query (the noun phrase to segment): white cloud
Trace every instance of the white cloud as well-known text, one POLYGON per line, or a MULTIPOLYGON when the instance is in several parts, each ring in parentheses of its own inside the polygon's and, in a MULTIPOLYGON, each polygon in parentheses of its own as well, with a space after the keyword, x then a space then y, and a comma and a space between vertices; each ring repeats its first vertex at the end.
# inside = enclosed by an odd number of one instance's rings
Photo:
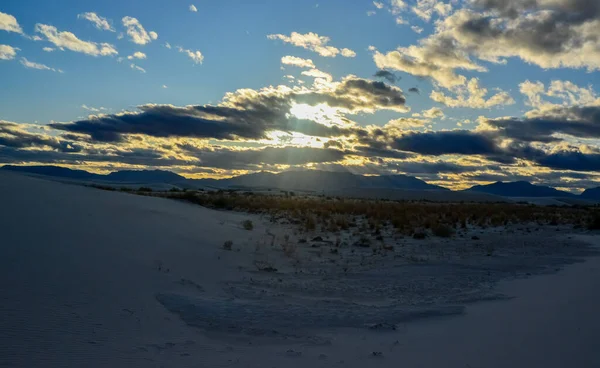
POLYGON ((82 18, 87 20, 93 23, 97 29, 115 32, 115 30, 107 19, 108 18, 102 17, 93 12, 87 12, 78 15, 78 18, 82 18))
POLYGON ((172 47, 169 42, 166 42, 164 46, 169 49, 173 48, 172 47))
POLYGON ((421 128, 432 122, 426 119, 410 118, 403 117, 398 119, 390 120, 387 124, 386 122, 385 128, 389 131, 399 135, 407 129, 421 128))
POLYGON ((304 59, 299 57, 291 56, 285 56, 281 58, 281 63, 285 65, 289 65, 298 67, 303 68, 315 68, 315 66, 312 60, 310 59, 304 59))
POLYGON ((466 77, 455 73, 455 69, 461 69, 473 71, 484 72, 488 69, 472 61, 466 51, 453 47, 452 42, 442 38, 427 38, 420 41, 420 45, 412 45, 408 47, 402 47, 390 52, 383 54, 376 50, 373 57, 378 68, 383 69, 387 68, 401 71, 422 77, 430 77, 436 83, 445 88, 450 88, 465 85, 467 81, 466 77))
POLYGON ((192 12, 196 12, 198 11, 196 7, 192 4, 192 5, 189 6, 189 10, 192 12))
POLYGON ((4 13, 0 11, 0 30, 22 34, 23 34, 23 30, 22 29, 18 23, 15 17, 9 14, 4 13))
POLYGON ((147 57, 147 55, 145 53, 141 52, 138 51, 131 55, 126 58, 130 60, 137 59, 146 59, 147 57))
POLYGON ((489 108, 500 105, 511 105, 515 103, 514 99, 506 92, 500 90, 494 95, 487 99, 485 97, 488 93, 487 89, 479 86, 479 80, 476 78, 471 78, 466 86, 460 86, 451 90, 457 95, 454 98, 447 95, 443 92, 433 90, 430 96, 434 101, 439 102, 447 106, 452 107, 487 108, 489 108))
POLYGON ((439 108, 437 107, 432 107, 431 109, 425 110, 420 113, 416 113, 411 116, 416 117, 424 117, 429 119, 440 118, 444 118, 445 116, 444 112, 439 108))
POLYGON ((443 17, 449 15, 452 10, 452 5, 441 2, 437 0, 418 0, 415 6, 410 9, 420 18, 424 21, 429 22, 433 16, 434 12, 443 17))
POLYGON ((163 89, 167 89, 169 87, 166 85, 162 85, 162 86, 163 89))
POLYGON ((100 112, 110 110, 104 107, 99 107, 97 108, 85 105, 84 103, 82 106, 81 104, 81 108, 88 111, 95 112, 100 112))
POLYGON ((100 44, 93 42, 83 41, 77 38, 73 33, 65 31, 59 32, 56 27, 43 24, 36 24, 36 32, 38 32, 45 36, 47 40, 62 50, 64 49, 68 49, 75 52, 79 52, 93 56, 109 56, 119 54, 113 45, 106 43, 100 43, 100 44))
POLYGON ((547 88, 541 81, 532 82, 528 80, 518 85, 520 92, 527 97, 527 105, 533 107, 533 110, 527 112, 525 115, 530 118, 537 116, 546 115, 549 111, 563 107, 578 106, 600 106, 600 97, 591 86, 585 87, 581 87, 570 81, 553 80, 547 88))
POLYGON ((44 46, 43 51, 48 52, 52 52, 56 50, 55 48, 49 47, 45 47, 44 46))
POLYGON ((313 69, 306 71, 304 71, 300 74, 307 76, 319 79, 323 79, 329 82, 331 82, 333 79, 332 75, 330 74, 317 69, 313 69))
MULTIPOLYGON (((534 8, 530 11, 523 11, 516 17, 498 12, 486 12, 480 13, 467 9, 461 9, 437 24, 437 32, 434 37, 450 39, 454 40, 454 47, 466 50, 482 60, 498 63, 506 63, 507 58, 516 57, 526 62, 545 68, 585 68, 589 71, 600 70, 600 40, 597 36, 600 25, 600 11, 586 10, 584 5, 594 8, 598 4, 595 0, 575 2, 564 0, 539 0, 525 3, 513 2, 525 7, 529 5, 534 8), (584 14, 585 10, 591 14, 584 14)), ((487 1, 487 5, 501 6, 504 2, 495 2, 487 1)), ((511 4, 506 2, 510 9, 511 4)))
POLYGON ((417 26, 411 26, 411 28, 415 33, 420 34, 425 30, 421 27, 417 26))
POLYGON ((351 49, 345 49, 341 50, 335 47, 328 45, 330 38, 325 36, 321 36, 315 33, 311 32, 305 34, 301 34, 297 32, 292 32, 290 36, 288 36, 281 34, 271 34, 266 37, 273 40, 278 39, 286 43, 309 50, 313 51, 324 57, 335 57, 342 52, 342 56, 349 57, 354 57, 356 54, 351 49))
POLYGON ((385 5, 381 2, 375 1, 373 1, 373 5, 378 9, 382 9, 384 6, 385 5))
POLYGON ((33 69, 44 70, 48 70, 62 73, 62 70, 49 67, 43 64, 39 63, 32 62, 23 57, 22 57, 20 61, 21 64, 27 68, 33 69))
POLYGON ((158 38, 158 33, 151 31, 147 32, 141 24, 136 18, 126 16, 121 19, 123 24, 127 29, 126 31, 132 42, 137 44, 144 45, 158 38))
POLYGON ((132 69, 140 71, 142 73, 146 73, 146 70, 143 68, 133 63, 131 63, 130 66, 132 69))
POLYGON ((202 64, 204 59, 204 58, 203 54, 199 51, 193 51, 188 49, 184 49, 180 46, 176 47, 178 48, 179 52, 187 54, 194 62, 196 64, 202 64))
POLYGON ((356 56, 356 52, 355 52, 352 50, 347 48, 343 48, 341 51, 341 55, 348 58, 352 58, 356 56))
POLYGON ((4 45, 0 44, 0 60, 11 60, 15 58, 18 49, 8 45, 4 45))

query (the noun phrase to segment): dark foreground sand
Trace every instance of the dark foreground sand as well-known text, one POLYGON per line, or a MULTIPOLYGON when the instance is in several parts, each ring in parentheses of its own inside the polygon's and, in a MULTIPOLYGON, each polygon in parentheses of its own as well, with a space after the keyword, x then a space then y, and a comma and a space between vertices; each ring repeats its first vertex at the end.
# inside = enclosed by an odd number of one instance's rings
MULTIPOLYGON (((264 243, 266 226, 258 216, 215 211, 175 201, 108 192, 9 174, 0 174, 0 367, 332 367, 585 367, 600 367, 600 259, 588 256, 600 243, 599 236, 554 231, 525 236, 489 232, 483 236, 508 245, 492 257, 463 254, 460 262, 450 255, 412 264, 401 258, 347 254, 349 261, 362 261, 346 274, 326 256, 318 255, 323 264, 308 258, 314 249, 299 253, 303 268, 292 267, 289 260, 264 243), (268 261, 278 266, 278 273, 256 272, 255 261, 268 261), (253 232, 244 231, 240 222, 251 217, 257 226, 253 232), (233 240, 234 250, 230 252, 220 248, 225 240, 233 240)), ((440 255, 437 246, 454 247, 460 240, 435 245, 432 240, 430 251, 440 255)), ((429 248, 423 247, 414 257, 421 259, 429 248)), ((288 230, 267 228, 274 232, 288 230)))

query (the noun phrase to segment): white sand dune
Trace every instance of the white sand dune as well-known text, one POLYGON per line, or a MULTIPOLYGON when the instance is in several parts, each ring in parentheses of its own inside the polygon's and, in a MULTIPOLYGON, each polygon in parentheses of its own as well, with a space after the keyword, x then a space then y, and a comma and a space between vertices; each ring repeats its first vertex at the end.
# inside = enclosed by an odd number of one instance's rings
MULTIPOLYGON (((558 273, 499 283, 497 290, 515 298, 466 305, 446 303, 441 307, 429 299, 427 305, 410 300, 402 310, 380 296, 404 292, 407 298, 428 297, 410 290, 438 282, 447 290, 460 289, 442 297, 449 301, 466 300, 472 291, 466 287, 475 279, 488 280, 476 264, 465 264, 442 275, 443 267, 387 267, 341 277, 298 276, 284 268, 277 274, 252 273, 252 249, 266 229, 259 216, 215 211, 175 201, 98 190, 5 173, 0 174, 0 367, 349 367, 584 367, 600 367, 600 316, 600 259, 590 258, 587 262, 573 264, 558 273), (361 328, 369 313, 381 313, 398 323, 398 329, 389 331, 361 328), (289 327, 299 333, 270 336, 265 331, 289 327), (251 218, 257 226, 252 233, 241 228, 240 222, 251 218), (224 240, 233 240, 234 252, 221 250, 224 240), (301 280, 310 287, 302 293, 292 287, 301 280), (412 284, 393 284, 393 280, 411 279, 412 284), (358 299, 369 287, 373 289, 363 300, 358 299), (415 320, 423 310, 430 318, 415 320), (415 269, 431 275, 411 274, 415 269), (244 326, 248 327, 244 336, 238 334, 244 326), (293 320, 295 313, 304 320, 293 320), (383 272, 394 278, 382 278, 383 272), (345 303, 352 294, 352 304, 345 303)), ((579 237, 580 241, 598 243, 597 237, 579 237)), ((507 272, 500 263, 493 272, 507 272)))

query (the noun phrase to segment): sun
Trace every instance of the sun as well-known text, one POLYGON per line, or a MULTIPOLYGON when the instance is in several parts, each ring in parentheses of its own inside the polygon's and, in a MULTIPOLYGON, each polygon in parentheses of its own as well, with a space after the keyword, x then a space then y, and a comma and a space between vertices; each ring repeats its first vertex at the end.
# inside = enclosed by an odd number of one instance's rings
POLYGON ((273 144, 273 140, 277 145, 284 146, 289 146, 312 147, 321 147, 322 143, 315 137, 296 132, 270 131, 268 134, 268 139, 263 141, 268 144, 273 144))
POLYGON ((343 122, 340 117, 340 113, 338 109, 325 104, 312 105, 295 103, 292 106, 289 114, 299 119, 304 119, 314 121, 320 124, 327 125, 325 126, 343 125, 343 122))

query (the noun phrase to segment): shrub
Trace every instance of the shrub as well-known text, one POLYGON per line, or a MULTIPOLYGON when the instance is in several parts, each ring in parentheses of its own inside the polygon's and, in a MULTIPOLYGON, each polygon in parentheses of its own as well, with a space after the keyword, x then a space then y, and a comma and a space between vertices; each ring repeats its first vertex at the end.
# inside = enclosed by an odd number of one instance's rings
POLYGON ((587 226, 588 230, 600 230, 600 214, 595 212, 589 220, 587 226))
POLYGON ((246 220, 242 222, 242 225, 244 229, 249 231, 253 230, 253 222, 250 220, 246 220))
POLYGON ((309 215, 308 217, 307 215, 304 224, 304 226, 306 231, 312 231, 316 229, 316 222, 314 218, 314 217, 309 215))
POLYGON ((413 233, 413 238, 418 240, 422 240, 426 238, 427 236, 428 235, 424 232, 420 231, 413 233))
POLYGON ((226 241, 225 242, 223 245, 223 249, 230 251, 232 250, 232 248, 233 242, 230 240, 226 241))
POLYGON ((435 236, 447 238, 452 236, 454 233, 454 229, 447 225, 441 224, 439 224, 432 227, 432 232, 435 236))
POLYGON ((152 192, 153 190, 152 188, 148 187, 141 187, 137 190, 140 192, 152 192))
POLYGON ((288 242, 284 242, 286 243, 282 244, 282 248, 285 256, 290 257, 292 257, 296 252, 296 245, 288 242))

